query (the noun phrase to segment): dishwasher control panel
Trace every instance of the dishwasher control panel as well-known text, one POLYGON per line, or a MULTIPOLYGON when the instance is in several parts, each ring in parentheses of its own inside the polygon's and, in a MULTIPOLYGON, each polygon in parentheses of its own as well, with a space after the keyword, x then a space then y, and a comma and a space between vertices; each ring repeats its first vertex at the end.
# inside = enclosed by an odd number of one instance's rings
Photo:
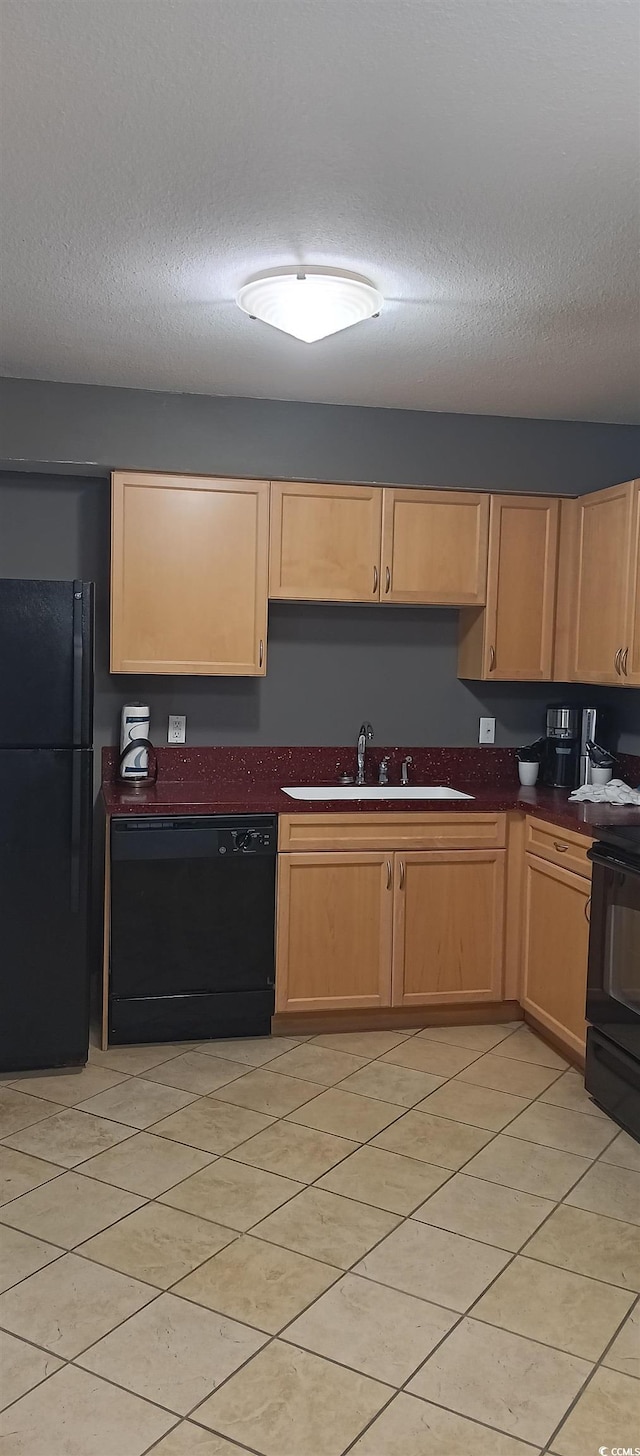
POLYGON ((277 851, 277 818, 272 815, 177 815, 171 818, 150 815, 127 818, 113 818, 111 824, 111 860, 175 860, 233 858, 240 856, 275 856, 277 851))
POLYGON ((271 848, 275 845, 275 832, 269 829, 240 828, 242 829, 223 829, 218 832, 218 853, 222 855, 227 854, 255 854, 271 848))

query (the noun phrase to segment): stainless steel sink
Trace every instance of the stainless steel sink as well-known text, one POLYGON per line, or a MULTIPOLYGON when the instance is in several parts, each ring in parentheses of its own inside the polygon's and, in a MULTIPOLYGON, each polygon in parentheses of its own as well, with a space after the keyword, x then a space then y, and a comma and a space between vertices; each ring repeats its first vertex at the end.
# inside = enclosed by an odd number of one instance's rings
POLYGON ((370 800, 374 801, 431 800, 472 800, 473 796, 449 787, 439 786, 378 787, 338 786, 315 786, 283 787, 283 792, 293 799, 312 801, 329 801, 370 800))

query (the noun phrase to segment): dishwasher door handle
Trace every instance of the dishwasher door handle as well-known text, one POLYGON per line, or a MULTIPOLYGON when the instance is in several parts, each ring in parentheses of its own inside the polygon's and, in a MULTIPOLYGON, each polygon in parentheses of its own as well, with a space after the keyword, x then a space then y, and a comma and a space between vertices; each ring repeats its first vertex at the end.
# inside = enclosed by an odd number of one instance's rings
POLYGON ((219 860, 217 830, 195 830, 175 827, 163 828, 154 826, 149 828, 133 829, 123 832, 112 829, 111 849, 113 861, 132 861, 177 860, 209 858, 219 860))

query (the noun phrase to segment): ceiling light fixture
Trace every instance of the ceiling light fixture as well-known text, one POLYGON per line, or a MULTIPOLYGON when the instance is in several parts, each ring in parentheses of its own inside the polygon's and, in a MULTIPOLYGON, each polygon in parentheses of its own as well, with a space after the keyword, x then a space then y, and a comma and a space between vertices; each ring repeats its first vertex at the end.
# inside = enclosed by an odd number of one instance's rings
POLYGON ((379 314, 383 303, 383 297, 368 279, 343 270, 298 265, 269 271, 256 276, 239 290, 236 301, 239 307, 252 318, 257 318, 305 342, 313 342, 379 314))

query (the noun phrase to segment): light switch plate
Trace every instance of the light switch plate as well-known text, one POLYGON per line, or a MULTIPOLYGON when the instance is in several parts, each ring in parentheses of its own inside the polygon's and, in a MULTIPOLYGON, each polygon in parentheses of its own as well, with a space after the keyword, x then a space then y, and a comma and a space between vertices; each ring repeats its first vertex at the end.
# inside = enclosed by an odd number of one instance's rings
POLYGON ((167 742, 170 744, 181 744, 186 742, 186 715, 169 715, 168 720, 167 742))
POLYGON ((496 721, 494 717, 480 717, 479 724, 479 744, 494 744, 495 740, 495 727, 496 721))

